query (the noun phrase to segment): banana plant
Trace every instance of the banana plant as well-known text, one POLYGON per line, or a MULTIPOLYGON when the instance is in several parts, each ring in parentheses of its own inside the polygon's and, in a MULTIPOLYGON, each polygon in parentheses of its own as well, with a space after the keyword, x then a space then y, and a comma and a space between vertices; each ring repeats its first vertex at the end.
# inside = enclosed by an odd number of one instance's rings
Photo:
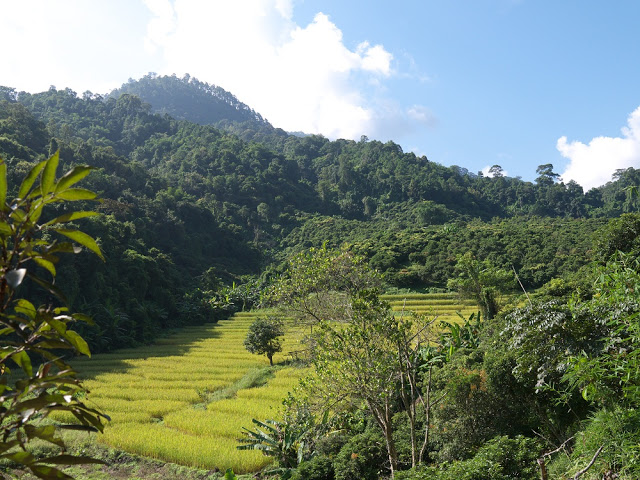
POLYGON ((236 448, 240 450, 257 450, 268 456, 273 457, 277 460, 279 468, 271 470, 269 474, 280 474, 283 480, 289 478, 293 471, 305 459, 305 440, 306 430, 289 428, 286 423, 270 419, 262 421, 253 418, 252 422, 259 428, 253 430, 243 427, 244 438, 238 440, 244 443, 236 448))
POLYGON ((447 362, 456 350, 461 347, 468 348, 477 348, 479 343, 479 332, 481 328, 481 312, 471 314, 467 320, 459 311, 458 314, 463 321, 463 324, 451 323, 442 320, 441 326, 444 330, 440 337, 440 342, 445 351, 447 362))

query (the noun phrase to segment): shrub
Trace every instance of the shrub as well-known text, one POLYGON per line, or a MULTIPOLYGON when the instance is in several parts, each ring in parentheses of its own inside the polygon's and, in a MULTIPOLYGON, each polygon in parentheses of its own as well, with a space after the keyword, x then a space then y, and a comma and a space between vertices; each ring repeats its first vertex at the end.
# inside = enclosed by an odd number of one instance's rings
POLYGON ((386 451, 381 433, 380 432, 370 429, 363 433, 353 436, 342 448, 333 463, 336 480, 378 480, 380 471, 384 468, 386 460, 386 451))
POLYGON ((481 447, 473 458, 448 464, 444 463, 441 468, 427 467, 421 467, 403 472, 398 472, 395 480, 511 480, 515 479, 534 480, 539 476, 537 461, 541 448, 536 440, 520 436, 513 438, 503 436, 494 438, 481 447))
POLYGON ((291 480, 334 480, 335 478, 333 465, 331 460, 329 457, 322 455, 317 455, 310 460, 302 463, 294 473, 291 478, 291 480))
POLYGON ((90 321, 85 315, 70 313, 67 307, 55 307, 51 304, 57 301, 65 304, 65 297, 54 283, 60 253, 76 253, 81 245, 102 258, 102 254, 95 240, 68 222, 98 215, 94 212, 64 209, 65 202, 95 199, 96 194, 88 190, 72 187, 89 174, 91 167, 77 166, 61 178, 55 179, 60 156, 56 154, 36 164, 22 182, 14 199, 8 198, 7 165, 0 159, 0 374, 0 461, 21 465, 40 478, 70 478, 49 464, 102 463, 87 457, 66 455, 61 430, 70 426, 51 424, 43 421, 53 413, 63 412, 75 418, 78 424, 70 428, 102 432, 104 415, 83 403, 85 389, 67 360, 64 350, 90 356, 88 344, 72 327, 79 322, 90 321), (36 299, 30 286, 41 286, 48 295, 46 304, 38 306, 26 298, 36 299), (32 452, 46 454, 47 458, 38 458, 26 448, 38 443, 58 446, 58 451, 46 449, 32 452))
MULTIPOLYGON (((588 471, 584 478, 611 478, 628 479, 635 479, 640 478, 640 446, 637 441, 640 436, 640 412, 634 409, 616 409, 612 411, 603 409, 597 412, 588 422, 585 428, 577 435, 574 450, 571 456, 571 475, 587 466, 599 448, 604 446, 593 465, 588 471)), ((553 463, 549 470, 555 470, 553 463)))

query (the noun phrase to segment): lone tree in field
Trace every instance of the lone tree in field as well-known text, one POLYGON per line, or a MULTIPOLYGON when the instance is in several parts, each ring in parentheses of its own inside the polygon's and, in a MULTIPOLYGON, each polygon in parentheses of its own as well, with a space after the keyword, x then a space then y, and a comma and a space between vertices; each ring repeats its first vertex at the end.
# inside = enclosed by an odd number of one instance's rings
POLYGON ((249 328, 249 331, 244 341, 245 348, 251 353, 262 355, 265 354, 269 360, 271 366, 273 366, 273 355, 278 352, 282 352, 282 345, 280 337, 284 335, 284 331, 282 321, 272 316, 267 318, 259 318, 255 320, 249 328))

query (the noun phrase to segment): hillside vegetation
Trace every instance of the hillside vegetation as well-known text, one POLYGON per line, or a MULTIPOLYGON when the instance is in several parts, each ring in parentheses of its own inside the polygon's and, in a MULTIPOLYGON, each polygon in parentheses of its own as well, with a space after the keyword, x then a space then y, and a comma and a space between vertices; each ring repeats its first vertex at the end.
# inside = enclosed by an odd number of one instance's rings
POLYGON ((550 165, 542 165, 536 183, 503 176, 483 177, 458 166, 446 167, 406 152, 392 142, 335 140, 315 136, 299 137, 276 132, 254 112, 220 89, 191 78, 149 76, 121 87, 156 102, 152 107, 131 94, 102 96, 89 92, 79 95, 68 89, 29 94, 7 87, 0 89, 0 151, 16 180, 37 160, 60 148, 63 167, 84 163, 98 168, 87 185, 102 196, 101 217, 90 221, 88 232, 98 238, 108 260, 106 266, 95 260, 73 264, 61 279, 73 305, 94 315, 98 327, 84 332, 95 349, 103 350, 146 342, 164 328, 214 320, 246 303, 250 291, 255 291, 257 275, 275 269, 288 255, 325 242, 336 247, 347 241, 385 275, 389 285, 417 288, 444 287, 458 256, 468 251, 506 268, 515 267, 527 289, 536 288, 563 272, 574 271, 589 261, 590 235, 612 217, 636 208, 638 200, 626 190, 639 177, 634 168, 618 172, 613 182, 585 194, 576 183, 559 183, 550 165), (225 118, 224 130, 151 112, 174 112, 172 105, 181 105, 187 118, 210 123, 218 120, 200 118, 194 110, 196 103, 225 118), (231 289, 233 282, 246 288, 216 295, 225 285, 231 289), (249 117, 226 117, 228 108, 249 117), (193 100, 182 104, 189 94, 193 100))
MULTIPOLYGON (((54 89, 34 95, 0 87, 0 152, 3 177, 0 196, 18 200, 4 203, 3 245, 57 277, 56 284, 21 282, 27 272, 7 260, 1 285, 31 300, 17 304, 3 331, 15 362, 35 384, 48 375, 47 363, 34 368, 24 346, 44 333, 53 339, 33 347, 64 367, 53 351, 71 345, 80 353, 99 352, 120 351, 77 363, 92 391, 89 398, 114 418, 101 440, 119 449, 194 466, 252 472, 266 466, 275 457, 274 475, 300 480, 453 479, 495 480, 544 478, 635 479, 640 475, 639 359, 640 257, 639 170, 618 170, 610 183, 585 193, 575 182, 563 183, 550 163, 538 166, 534 183, 504 176, 496 164, 489 178, 457 166, 446 167, 406 151, 394 142, 330 140, 318 135, 291 135, 275 128, 228 92, 193 79, 150 75, 107 96, 54 89), (269 369, 266 358, 244 352, 242 339, 258 306, 269 305, 296 327, 303 342, 293 355, 312 372, 296 391, 291 387, 301 373, 287 365, 269 369), (54 264, 48 248, 55 230, 98 255, 77 254, 69 263, 54 264), (66 329, 72 318, 50 304, 64 290, 71 311, 89 312, 96 322, 66 329), (46 197, 48 216, 70 225, 68 230, 40 225, 39 196, 46 197), (91 170, 81 165, 93 166, 84 190, 66 192, 72 178, 83 179, 91 170), (13 224, 30 225, 27 241, 13 240, 13 224), (81 202, 92 198, 94 190, 102 197, 96 217, 81 202), (242 451, 234 440, 251 419, 264 430, 246 430, 242 451), (69 197, 81 203, 74 217, 59 202, 69 197), (58 159, 62 168, 80 167, 56 183, 58 159), (40 328, 34 301, 48 316, 40 328), (37 335, 28 337, 16 322, 27 324, 37 335), (159 339, 159 334, 178 327, 180 334, 159 339), (280 405, 279 418, 267 407, 280 405), (73 230, 81 219, 84 235, 73 230), (41 183, 27 196, 37 176, 41 183)), ((28 442, 32 434, 57 445, 49 424, 37 424, 32 413, 47 407, 47 385, 38 390, 40 405, 11 418, 22 423, 28 442)), ((43 478, 52 478, 54 468, 37 464, 38 458, 5 442, 5 460, 35 466, 43 478)), ((73 395, 56 395, 58 403, 85 400, 77 382, 73 395)), ((56 248, 80 253, 69 244, 56 248)))

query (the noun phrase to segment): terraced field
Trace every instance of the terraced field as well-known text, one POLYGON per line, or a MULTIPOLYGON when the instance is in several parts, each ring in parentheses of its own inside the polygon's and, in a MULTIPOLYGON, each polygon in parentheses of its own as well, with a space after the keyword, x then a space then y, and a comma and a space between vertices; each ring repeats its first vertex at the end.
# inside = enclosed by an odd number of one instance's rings
POLYGON ((437 316, 438 321, 455 322, 460 321, 459 312, 466 318, 479 310, 474 301, 470 300, 461 302, 457 294, 453 293, 432 293, 428 294, 410 293, 408 294, 402 294, 382 295, 382 299, 388 301, 391 305, 393 310, 397 315, 404 311, 406 312, 410 311, 432 317, 437 316))
MULTIPOLYGON (((275 418, 281 401, 298 382, 305 370, 284 365, 285 354, 275 354, 274 361, 279 367, 270 370, 266 356, 253 355, 244 350, 243 342, 249 326, 260 313, 238 313, 215 325, 187 328, 179 333, 158 341, 155 346, 121 351, 75 362, 75 367, 81 372, 90 391, 89 402, 111 416, 112 420, 98 441, 128 452, 194 467, 225 470, 232 467, 236 473, 255 472, 271 461, 258 452, 236 450, 242 427, 252 427, 252 418, 275 418), (275 372, 265 385, 247 388, 271 370, 275 372)), ((284 352, 296 349, 296 336, 288 335, 285 339, 284 352)))
MULTIPOLYGON (((75 367, 81 372, 90 391, 88 402, 110 415, 112 420, 97 441, 124 451, 194 467, 225 470, 230 467, 237 473, 256 472, 271 461, 258 452, 236 450, 242 427, 252 427, 252 418, 262 419, 275 418, 282 399, 293 389, 306 371, 286 364, 287 352, 298 350, 299 333, 290 332, 285 336, 284 353, 275 355, 276 369, 269 369, 267 357, 249 354, 242 345, 249 326, 262 312, 248 312, 235 315, 214 325, 187 328, 148 347, 120 351, 75 362, 75 367)), ((461 305, 454 294, 401 294, 384 296, 396 313, 411 310, 448 321, 459 321, 456 310, 467 316, 478 309, 472 304, 461 305)), ((72 421, 60 416, 59 420, 72 421)))

